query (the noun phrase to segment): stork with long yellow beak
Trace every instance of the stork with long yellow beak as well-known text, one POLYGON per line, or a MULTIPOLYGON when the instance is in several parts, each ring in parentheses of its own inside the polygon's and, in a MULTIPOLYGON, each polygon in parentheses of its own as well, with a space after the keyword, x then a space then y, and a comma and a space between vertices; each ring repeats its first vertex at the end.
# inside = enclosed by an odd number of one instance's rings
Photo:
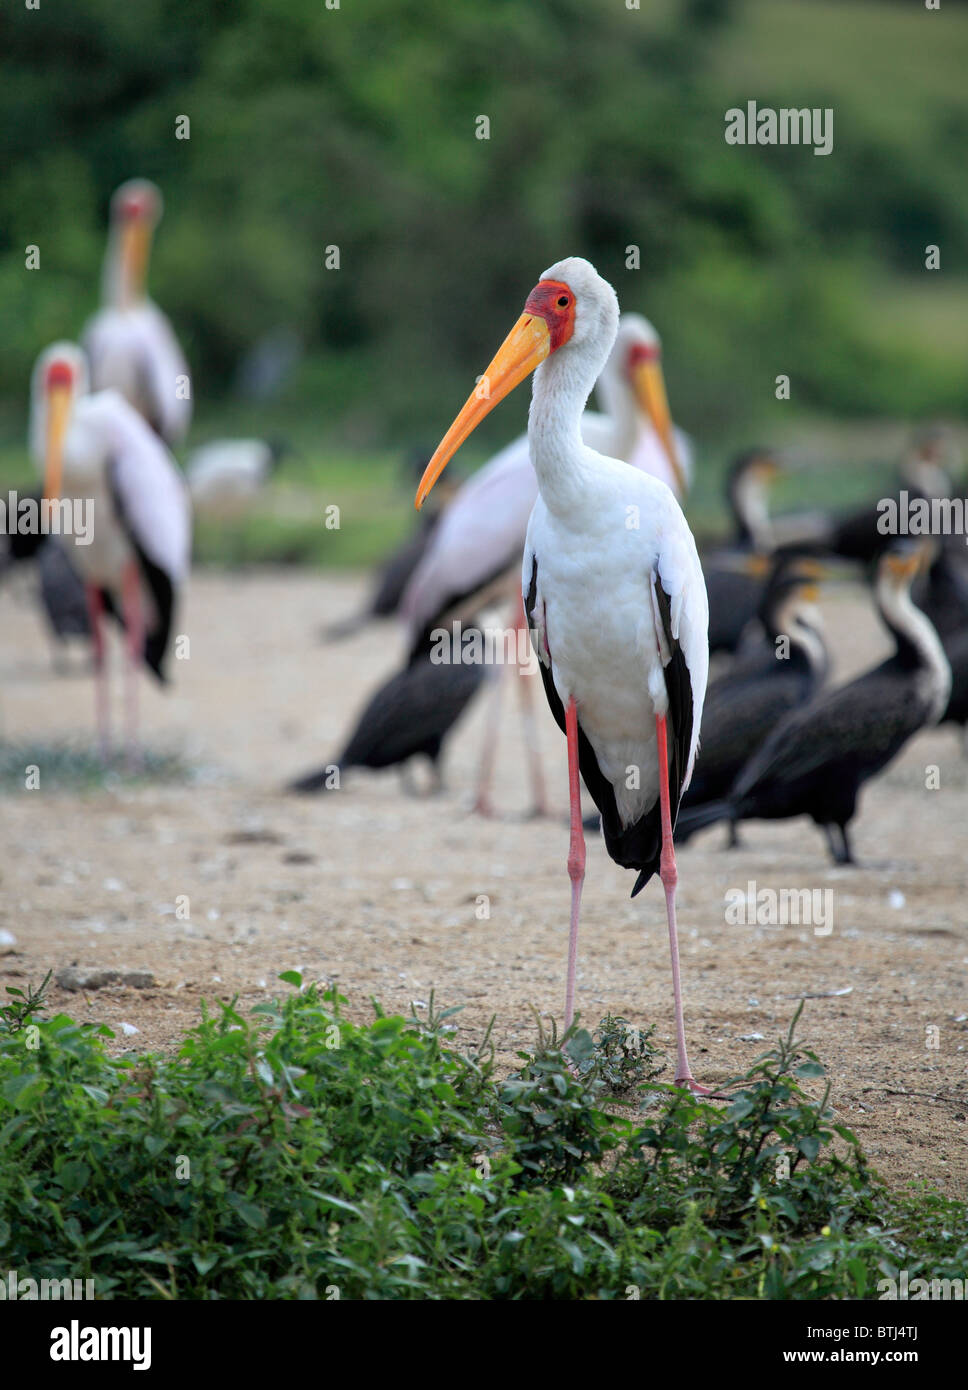
MULTIPOLYGON (((464 482, 448 506, 401 598, 400 611, 407 624, 411 658, 419 657, 431 632, 445 624, 455 609, 471 616, 496 589, 515 588, 529 519, 538 496, 538 479, 530 457, 527 436, 522 434, 464 482)), ((651 323, 639 314, 623 313, 614 343, 595 386, 603 412, 583 411, 580 426, 584 443, 610 457, 621 459, 667 483, 679 498, 686 492, 691 470, 690 442, 672 423, 663 379, 660 337, 651 323)), ((500 672, 493 683, 493 703, 488 721, 475 807, 480 814, 491 814, 490 784, 496 755, 500 672)), ((519 682, 529 759, 535 812, 544 811, 544 791, 534 735, 528 676, 519 682)), ((483 382, 478 387, 481 418, 487 413, 483 382)))
POLYGON ((120 186, 112 198, 109 235, 103 274, 103 308, 88 322, 81 339, 89 359, 92 390, 115 388, 148 422, 158 435, 170 446, 181 442, 187 433, 192 413, 191 385, 188 367, 169 320, 147 295, 146 284, 154 231, 162 215, 163 205, 160 190, 148 180, 133 179, 120 186))
MULTIPOLYGON (((127 726, 128 764, 135 768, 139 762, 137 735, 137 677, 143 662, 163 681, 162 664, 170 638, 177 594, 189 571, 191 518, 187 487, 169 451, 130 404, 114 390, 89 395, 85 354, 73 343, 57 343, 40 355, 32 376, 30 448, 44 479, 44 496, 49 505, 65 498, 87 510, 84 525, 65 532, 60 538, 86 587, 94 648, 99 739, 103 759, 110 751, 109 708, 103 619, 106 608, 116 615, 125 629, 127 653, 127 726)), ((80 515, 76 505, 71 510, 72 519, 80 515)))
POLYGON ((615 341, 620 319, 616 294, 587 261, 570 257, 549 268, 529 295, 523 312, 433 456, 417 491, 419 508, 450 459, 484 417, 532 372, 535 378, 527 438, 540 492, 528 525, 522 572, 522 596, 549 703, 568 745, 571 836, 568 864, 572 893, 565 1010, 566 1026, 574 1017, 580 908, 585 869, 585 845, 580 803, 579 771, 600 811, 607 850, 616 863, 637 871, 633 897, 658 870, 665 892, 673 979, 678 1083, 703 1091, 691 1074, 685 1042, 675 902, 677 874, 672 834, 680 797, 693 772, 708 672, 707 599, 694 539, 674 495, 664 483, 590 447, 582 439, 582 411, 615 341))

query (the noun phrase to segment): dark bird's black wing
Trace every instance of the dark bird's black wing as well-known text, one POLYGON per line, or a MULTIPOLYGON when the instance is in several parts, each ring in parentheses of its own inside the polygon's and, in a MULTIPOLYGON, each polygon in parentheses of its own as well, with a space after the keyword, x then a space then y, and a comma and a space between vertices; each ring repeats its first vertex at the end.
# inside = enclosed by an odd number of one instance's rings
POLYGON ((412 575, 423 557, 440 518, 441 513, 431 513, 425 517, 421 513, 421 519, 414 533, 395 550, 380 568, 376 587, 370 602, 369 611, 374 617, 388 617, 397 612, 402 595, 412 575))
POLYGON ((702 563, 709 607, 709 647, 711 653, 735 650, 745 629, 757 616, 765 587, 765 579, 716 562, 715 558, 704 558, 702 563))
MULTIPOLYGON (((399 765, 420 753, 437 763, 443 741, 469 704, 485 679, 486 668, 483 664, 467 662, 435 663, 427 657, 408 665, 383 684, 367 703, 341 755, 333 761, 339 768, 362 767, 378 769, 399 765)), ((314 791, 325 787, 331 765, 302 777, 290 786, 293 791, 314 791)))
POLYGON ((927 710, 912 689, 910 680, 890 662, 866 675, 815 700, 787 716, 741 772, 729 798, 743 817, 811 814, 820 823, 841 823, 852 816, 858 785, 884 768, 924 723, 927 710))
POLYGON ((743 682, 726 682, 710 686, 704 705, 700 746, 701 750, 691 782, 682 799, 684 808, 727 795, 737 775, 782 719, 803 703, 810 687, 803 673, 774 671, 771 675, 743 682))
POLYGON ((951 692, 946 710, 939 722, 953 722, 963 726, 968 724, 968 626, 957 634, 945 640, 945 649, 951 669, 952 677, 951 692))
POLYGON ((38 563, 41 599, 52 630, 61 640, 73 636, 89 636, 91 631, 87 597, 83 581, 71 563, 64 546, 52 539, 38 551, 38 563))

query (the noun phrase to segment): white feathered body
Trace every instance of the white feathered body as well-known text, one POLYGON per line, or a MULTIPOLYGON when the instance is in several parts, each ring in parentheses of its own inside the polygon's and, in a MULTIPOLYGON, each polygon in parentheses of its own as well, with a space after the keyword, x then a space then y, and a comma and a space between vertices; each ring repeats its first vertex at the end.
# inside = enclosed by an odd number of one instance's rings
POLYGON ((118 391, 149 423, 168 444, 178 444, 186 435, 191 421, 192 409, 188 366, 167 316, 149 299, 143 299, 127 307, 105 306, 89 321, 81 341, 89 361, 92 390, 111 389, 118 391))
MULTIPOLYGON (((412 640, 435 618, 455 594, 472 592, 487 581, 500 566, 515 563, 524 544, 529 518, 538 497, 538 479, 530 458, 527 434, 513 440, 464 483, 440 520, 426 553, 408 584, 400 606, 412 640)), ((584 444, 606 456, 623 458, 628 452, 635 468, 660 478, 671 486, 671 470, 661 442, 649 423, 639 420, 632 438, 623 438, 620 427, 607 415, 585 410, 580 426, 584 444)), ((675 431, 681 459, 691 460, 691 447, 685 434, 675 431)))
POLYGON ((668 712, 664 667, 669 654, 660 649, 662 626, 652 593, 655 579, 669 597, 673 639, 679 643, 688 668, 693 708, 692 732, 684 786, 688 784, 696 754, 708 672, 708 605, 694 539, 676 499, 665 484, 620 462, 583 449, 585 468, 573 471, 567 507, 553 508, 540 496, 531 515, 522 565, 522 590, 527 604, 535 559, 537 572, 532 630, 539 659, 549 668, 562 706, 575 697, 580 725, 590 742, 603 775, 612 785, 623 825, 636 821, 658 800, 655 718, 668 712))
POLYGON ((273 461, 272 447, 263 440, 253 439, 217 440, 201 446, 192 453, 186 464, 186 476, 196 511, 215 516, 233 515, 245 510, 260 492, 271 472, 273 461))

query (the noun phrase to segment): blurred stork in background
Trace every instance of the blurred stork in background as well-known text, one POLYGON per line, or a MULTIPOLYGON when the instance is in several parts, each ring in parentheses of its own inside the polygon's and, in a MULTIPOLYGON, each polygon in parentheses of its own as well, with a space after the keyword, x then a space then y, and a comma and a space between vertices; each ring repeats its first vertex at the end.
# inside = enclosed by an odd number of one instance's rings
POLYGON ((44 498, 52 504, 62 498, 88 510, 86 529, 75 527, 62 540, 86 586, 94 648, 99 739, 102 756, 107 759, 110 750, 109 707, 103 614, 107 610, 123 624, 127 654, 127 761, 133 769, 139 764, 137 682, 142 661, 161 681, 177 596, 188 573, 191 537, 190 503, 184 480, 169 452, 135 409, 115 390, 89 394, 85 355, 72 343, 56 343, 40 355, 32 376, 30 433, 31 453, 44 478, 44 498))
POLYGON ((204 444, 193 450, 186 461, 185 471, 195 515, 224 520, 244 513, 259 495, 280 460, 290 447, 281 441, 268 441, 253 439, 220 439, 204 444))
POLYGON ((185 438, 191 420, 192 406, 189 369, 169 320, 145 292, 153 235, 163 211, 162 195, 156 185, 144 179, 133 179, 118 187, 111 201, 110 226, 102 282, 103 306, 85 326, 81 341, 89 360, 91 390, 115 389, 139 412, 161 439, 173 447, 185 438))

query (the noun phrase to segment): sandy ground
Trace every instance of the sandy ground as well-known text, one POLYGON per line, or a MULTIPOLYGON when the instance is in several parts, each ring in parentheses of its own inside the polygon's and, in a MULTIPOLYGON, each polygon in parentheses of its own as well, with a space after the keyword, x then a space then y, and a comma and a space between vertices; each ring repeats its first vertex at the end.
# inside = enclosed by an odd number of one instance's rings
MULTIPOLYGON (((266 996, 281 969, 338 982, 358 1017, 367 1017, 371 995, 390 1010, 408 1011, 412 1001, 465 1006, 458 1019, 465 1037, 479 1036, 493 1012, 503 1061, 536 1039, 532 1008, 561 1016, 568 914, 565 748, 538 691, 540 737, 555 819, 531 820, 519 720, 508 688, 495 798, 502 818, 488 821, 467 814, 486 710, 480 701, 451 741, 443 796, 408 797, 394 773, 347 775, 340 791, 305 800, 281 794, 283 781, 332 755, 362 699, 398 658, 399 636, 383 626, 334 648, 316 644, 315 629, 360 601, 361 581, 298 573, 197 574, 179 626, 191 641, 189 659, 172 662, 173 688, 143 687, 143 715, 150 748, 177 751, 203 771, 193 785, 118 784, 75 795, 18 785, 0 790, 0 926, 17 939, 0 959, 1 982, 22 984, 66 963, 147 968, 158 978, 155 989, 113 988, 84 996, 54 991, 53 1002, 80 1018, 135 1025, 138 1046, 170 1046, 198 1017, 200 999, 238 994, 250 1004, 266 996), (189 898, 190 919, 175 915, 180 896, 189 898)), ((832 868, 821 836, 808 821, 745 827, 743 849, 725 853, 721 826, 698 837, 680 855, 680 922, 688 1029, 697 1076, 716 1083, 744 1066, 786 1026, 800 995, 809 995, 802 1030, 828 1067, 838 1116, 855 1129, 877 1166, 895 1184, 917 1179, 964 1196, 968 1177, 968 768, 953 730, 924 733, 866 795, 853 837, 861 868, 832 868), (820 936, 809 926, 736 926, 726 921, 725 894, 752 881, 757 887, 832 890, 832 931, 820 936), (940 789, 926 790, 926 766, 940 770, 940 789)), ((611 864, 597 839, 590 844, 577 1002, 589 1025, 609 1011, 656 1028, 671 1056, 672 1006, 663 900, 657 884, 630 902, 632 877, 611 864)), ((5 591, 0 597, 0 737, 20 742, 93 737, 92 690, 87 675, 54 676, 37 612, 5 591)), ((884 642, 860 592, 834 589, 824 605, 839 675, 849 674, 881 654, 884 642)))

